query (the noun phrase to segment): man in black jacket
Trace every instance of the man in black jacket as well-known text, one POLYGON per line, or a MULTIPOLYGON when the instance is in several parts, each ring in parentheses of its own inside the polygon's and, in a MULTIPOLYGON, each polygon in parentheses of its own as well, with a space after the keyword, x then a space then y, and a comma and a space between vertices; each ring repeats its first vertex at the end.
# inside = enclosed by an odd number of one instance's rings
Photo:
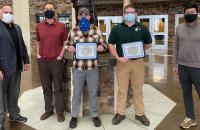
POLYGON ((21 72, 24 66, 24 71, 28 71, 30 67, 30 64, 28 56, 27 51, 22 35, 21 28, 17 25, 13 23, 13 11, 11 7, 9 6, 3 6, 1 9, 0 31, 0 130, 4 130, 5 116, 7 110, 8 110, 9 116, 10 121, 27 122, 27 118, 20 115, 20 109, 18 105, 18 100, 20 89, 21 72))

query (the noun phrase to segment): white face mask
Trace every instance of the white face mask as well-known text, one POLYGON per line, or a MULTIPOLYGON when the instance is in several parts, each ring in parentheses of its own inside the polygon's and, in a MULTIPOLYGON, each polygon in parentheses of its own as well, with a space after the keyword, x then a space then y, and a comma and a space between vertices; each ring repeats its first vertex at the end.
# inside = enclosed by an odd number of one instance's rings
POLYGON ((2 21, 8 24, 12 23, 13 21, 13 14, 12 14, 6 13, 8 14, 2 14, 2 21))

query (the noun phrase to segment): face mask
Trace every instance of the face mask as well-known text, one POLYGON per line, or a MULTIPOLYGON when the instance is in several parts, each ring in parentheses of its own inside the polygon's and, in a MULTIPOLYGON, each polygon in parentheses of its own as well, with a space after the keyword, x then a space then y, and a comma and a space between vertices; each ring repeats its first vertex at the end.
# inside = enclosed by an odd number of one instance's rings
POLYGON ((49 10, 48 10, 44 12, 46 18, 51 19, 55 16, 55 11, 49 10))
POLYGON ((189 23, 191 23, 195 21, 196 19, 197 21, 197 14, 186 14, 185 16, 184 14, 185 20, 189 23))
POLYGON ((13 21, 13 14, 6 13, 8 14, 3 14, 2 17, 2 21, 8 24, 12 23, 13 21))
POLYGON ((90 21, 85 17, 84 17, 80 19, 79 22, 79 27, 82 32, 87 32, 90 28, 90 21))
POLYGON ((124 21, 127 22, 135 22, 136 20, 136 15, 131 13, 127 13, 129 14, 125 14, 124 17, 124 21))

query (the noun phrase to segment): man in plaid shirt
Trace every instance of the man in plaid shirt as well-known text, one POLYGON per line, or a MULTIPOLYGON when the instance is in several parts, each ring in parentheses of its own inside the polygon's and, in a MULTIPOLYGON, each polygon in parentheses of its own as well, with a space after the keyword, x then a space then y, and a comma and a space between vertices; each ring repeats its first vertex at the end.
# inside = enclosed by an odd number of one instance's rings
MULTIPOLYGON (((75 128, 77 126, 77 122, 78 122, 77 118, 79 114, 81 101, 81 96, 85 80, 86 80, 88 89, 89 99, 89 107, 92 120, 95 126, 97 127, 101 126, 101 122, 99 118, 98 108, 98 104, 97 91, 99 83, 99 75, 97 65, 97 59, 85 60, 76 59, 76 57, 74 57, 73 64, 73 71, 72 69, 73 77, 73 84, 74 90, 73 88, 72 109, 72 117, 69 125, 71 129, 72 128, 75 128)), ((102 52, 106 50, 107 46, 104 42, 100 29, 92 25, 91 26, 89 21, 91 17, 88 9, 84 8, 80 8, 78 12, 78 18, 79 26, 76 27, 72 29, 68 36, 66 47, 65 47, 68 52, 72 53, 76 52, 75 45, 77 43, 82 43, 82 44, 90 42, 97 43, 97 50, 98 52, 102 52)))

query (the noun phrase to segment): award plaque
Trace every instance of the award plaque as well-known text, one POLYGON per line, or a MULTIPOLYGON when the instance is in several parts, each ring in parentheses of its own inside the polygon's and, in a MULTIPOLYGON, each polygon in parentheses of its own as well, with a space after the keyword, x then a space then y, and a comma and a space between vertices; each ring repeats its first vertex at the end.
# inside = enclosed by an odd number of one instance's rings
POLYGON ((145 52, 143 44, 143 42, 139 41, 141 42, 138 42, 126 43, 122 45, 123 53, 124 57, 129 58, 127 59, 132 59, 143 58, 145 56, 145 52))
POLYGON ((75 53, 76 59, 85 60, 97 59, 97 49, 96 51, 97 47, 97 44, 95 43, 88 43, 84 42, 86 43, 80 42, 82 43, 76 43, 76 55, 75 53))

